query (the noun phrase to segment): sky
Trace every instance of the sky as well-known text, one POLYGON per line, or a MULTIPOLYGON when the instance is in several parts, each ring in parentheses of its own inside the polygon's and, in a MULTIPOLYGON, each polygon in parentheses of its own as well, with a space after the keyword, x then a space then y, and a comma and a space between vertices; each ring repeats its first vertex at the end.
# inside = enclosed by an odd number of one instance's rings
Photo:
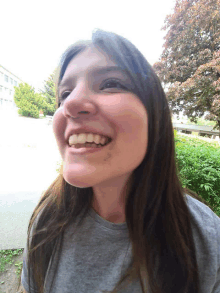
POLYGON ((63 52, 72 44, 77 41, 85 39, 91 39, 92 31, 97 28, 113 32, 123 36, 132 42, 143 54, 151 65, 158 61, 163 50, 164 38, 166 32, 161 30, 164 24, 165 17, 173 12, 176 0, 138 0, 132 1, 126 0, 73 0, 69 1, 65 0, 37 0, 8 0, 2 2, 0 8, 1 13, 0 20, 0 65, 1 65, 16 75, 23 81, 33 86, 37 91, 43 87, 43 83, 56 68, 63 52))

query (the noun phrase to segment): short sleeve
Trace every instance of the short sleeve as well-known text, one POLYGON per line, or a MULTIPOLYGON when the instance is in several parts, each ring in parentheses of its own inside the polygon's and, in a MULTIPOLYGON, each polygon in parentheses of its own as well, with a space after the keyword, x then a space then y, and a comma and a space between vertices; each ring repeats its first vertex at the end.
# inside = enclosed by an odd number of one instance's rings
MULTIPOLYGON (((28 254, 27 243, 26 246, 24 250, 23 257, 23 266, 21 276, 21 281, 22 285, 27 292, 30 293, 37 293, 37 291, 32 288, 34 288, 34 284, 32 278, 30 278, 30 287, 29 289, 28 272, 28 254)), ((35 229, 40 216, 43 210, 41 210, 39 214, 37 216, 32 226, 30 234, 30 239, 33 234, 33 230, 35 229)))
POLYGON ((28 282, 28 275, 27 258, 27 245, 24 250, 23 259, 23 265, 21 277, 21 281, 22 285, 24 288, 28 293, 32 292, 35 293, 35 292, 37 293, 37 291, 33 289, 34 286, 32 278, 30 281, 31 281, 30 284, 31 288, 29 287, 28 282))
POLYGON ((200 293, 220 293, 220 219, 208 206, 194 198, 190 196, 187 196, 187 201, 190 214, 192 229, 193 236, 196 250, 196 256, 197 260, 199 277, 200 281, 200 293))
POLYGON ((220 291, 220 218, 219 218, 215 215, 213 215, 216 228, 217 244, 217 248, 218 264, 218 269, 216 273, 216 281, 213 288, 212 293, 219 293, 220 291))

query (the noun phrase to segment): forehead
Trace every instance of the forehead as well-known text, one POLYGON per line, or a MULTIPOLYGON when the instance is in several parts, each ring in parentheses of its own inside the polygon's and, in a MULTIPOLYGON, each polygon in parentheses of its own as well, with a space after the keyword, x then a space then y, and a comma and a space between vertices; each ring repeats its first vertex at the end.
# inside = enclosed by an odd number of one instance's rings
POLYGON ((116 66, 116 64, 110 58, 107 54, 93 47, 91 47, 80 53, 74 58, 71 60, 65 72, 64 77, 67 76, 71 75, 75 75, 79 76, 90 72, 95 68, 100 69, 107 67, 116 66))

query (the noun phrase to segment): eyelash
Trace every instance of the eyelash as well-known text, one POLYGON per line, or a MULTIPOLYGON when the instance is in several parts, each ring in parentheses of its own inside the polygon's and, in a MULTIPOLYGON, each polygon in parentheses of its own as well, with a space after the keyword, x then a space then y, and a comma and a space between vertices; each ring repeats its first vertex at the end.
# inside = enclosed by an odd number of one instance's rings
POLYGON ((68 97, 68 96, 70 93, 70 91, 64 91, 66 92, 62 93, 60 100, 62 101, 63 100, 68 97), (65 98, 66 93, 67 95, 65 98))
POLYGON ((65 91, 65 92, 60 95, 62 96, 59 96, 58 101, 58 107, 60 107, 61 103, 67 98, 71 91, 65 91), (65 96, 66 94, 66 98, 65 96))
MULTIPOLYGON (((111 83, 114 83, 121 86, 120 87, 120 89, 127 90, 127 88, 121 84, 119 80, 115 79, 108 79, 104 81, 103 82, 101 87, 100 85, 100 90, 102 90, 106 88, 104 87, 111 83)), ((59 106, 63 100, 65 100, 71 92, 72 91, 64 91, 66 92, 62 93, 59 99, 59 106)), ((119 87, 115 86, 117 87, 115 87, 114 86, 109 88, 116 88, 119 89, 119 87)))
MULTIPOLYGON (((111 83, 115 83, 121 86, 120 87, 120 88, 126 90, 127 88, 123 85, 121 84, 119 80, 115 79, 108 79, 103 82, 105 84, 101 86, 100 89, 101 90, 103 90, 106 85, 111 83)), ((110 87, 113 88, 117 88, 118 90, 118 87, 110 87)))

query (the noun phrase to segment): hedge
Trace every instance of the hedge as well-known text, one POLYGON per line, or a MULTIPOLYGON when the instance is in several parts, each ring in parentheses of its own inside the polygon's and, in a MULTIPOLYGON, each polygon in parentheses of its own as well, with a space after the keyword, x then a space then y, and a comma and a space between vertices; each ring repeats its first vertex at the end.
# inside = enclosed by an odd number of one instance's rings
POLYGON ((220 216, 220 148, 219 143, 215 141, 211 142, 208 142, 198 138, 193 138, 185 135, 185 136, 175 133, 176 152, 176 156, 177 166, 179 171, 179 175, 183 186, 188 188, 195 192, 207 201, 210 205, 215 213, 220 216))

